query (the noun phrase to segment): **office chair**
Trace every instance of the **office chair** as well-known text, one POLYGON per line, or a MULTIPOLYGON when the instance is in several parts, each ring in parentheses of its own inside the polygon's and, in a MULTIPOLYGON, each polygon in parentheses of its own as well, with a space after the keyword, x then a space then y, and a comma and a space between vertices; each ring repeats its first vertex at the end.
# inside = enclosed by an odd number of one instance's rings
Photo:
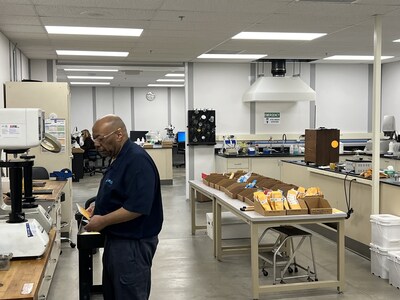
POLYGON ((104 168, 105 168, 105 158, 104 158, 98 153, 96 149, 90 149, 85 152, 84 161, 84 173, 89 173, 90 176, 93 176, 96 172, 98 173, 102 173, 104 168), (98 166, 98 161, 101 160, 101 166, 98 166))
POLYGON ((177 150, 178 158, 180 155, 181 159, 183 156, 183 160, 175 164, 176 167, 180 167, 185 166, 185 142, 178 142, 177 145, 177 150))
MULTIPOLYGON (((50 178, 49 174, 46 168, 39 166, 35 166, 37 167, 32 167, 32 179, 40 180, 41 179, 45 180, 50 178)), ((66 237, 62 237, 60 238, 61 242, 69 242, 71 248, 75 248, 76 245, 70 238, 66 237)), ((65 200, 65 194, 63 191, 60 198, 60 202, 64 202, 65 200)), ((62 228, 68 225, 68 222, 62 222, 61 224, 61 228, 62 228)))

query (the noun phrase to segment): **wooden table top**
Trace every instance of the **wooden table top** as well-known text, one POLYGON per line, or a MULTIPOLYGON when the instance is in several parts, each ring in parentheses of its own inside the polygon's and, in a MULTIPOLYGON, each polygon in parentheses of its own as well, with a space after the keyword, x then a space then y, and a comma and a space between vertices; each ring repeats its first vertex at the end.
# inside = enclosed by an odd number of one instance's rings
POLYGON ((56 233, 55 229, 52 229, 49 234, 49 243, 45 252, 40 258, 32 259, 12 259, 11 262, 10 269, 6 271, 0 271, 0 300, 30 300, 37 299, 40 285, 52 248, 55 239, 56 233), (30 294, 25 295, 21 294, 22 289, 25 283, 33 283, 33 288, 30 294))
MULTIPOLYGON (((47 189, 51 189, 53 190, 51 194, 35 194, 36 200, 40 202, 41 201, 55 201, 60 195, 67 182, 67 181, 45 180, 34 180, 34 182, 43 182, 46 184, 42 187, 33 187, 33 190, 47 189)), ((8 205, 12 204, 11 203, 10 198, 5 195, 3 195, 3 202, 8 205)))
POLYGON ((44 187, 34 187, 33 190, 44 189, 53 189, 53 190, 52 194, 37 194, 35 195, 37 200, 41 200, 52 201, 56 200, 59 196, 67 182, 67 181, 46 180, 34 180, 34 182, 36 181, 45 182, 45 183, 44 187))

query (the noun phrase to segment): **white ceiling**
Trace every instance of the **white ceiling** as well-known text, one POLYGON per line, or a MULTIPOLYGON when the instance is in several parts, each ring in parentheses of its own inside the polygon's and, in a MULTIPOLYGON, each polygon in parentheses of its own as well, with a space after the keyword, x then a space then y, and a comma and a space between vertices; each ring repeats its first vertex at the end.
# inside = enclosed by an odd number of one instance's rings
MULTIPOLYGON (((83 65, 104 65, 120 66, 131 71, 136 70, 134 76, 120 71, 112 83, 113 86, 144 86, 171 71, 183 70, 183 62, 205 61, 197 59, 199 55, 207 52, 226 53, 268 54, 268 58, 305 59, 321 59, 327 56, 348 54, 373 55, 374 15, 382 15, 382 55, 392 55, 396 57, 390 61, 400 60, 400 43, 391 42, 400 38, 400 0, 357 0, 351 4, 339 3, 347 0, 141 0, 0 0, 0 31, 30 59, 56 59, 58 65, 83 65), (114 27, 144 28, 141 37, 114 37, 55 35, 48 35, 43 25, 114 27), (322 32, 328 33, 324 37, 311 41, 266 41, 232 40, 231 37, 242 31, 322 32), (57 56, 55 49, 68 50, 130 51, 130 55, 125 58, 100 58, 78 57, 57 56)), ((64 70, 58 70, 58 80, 66 80, 64 70)))

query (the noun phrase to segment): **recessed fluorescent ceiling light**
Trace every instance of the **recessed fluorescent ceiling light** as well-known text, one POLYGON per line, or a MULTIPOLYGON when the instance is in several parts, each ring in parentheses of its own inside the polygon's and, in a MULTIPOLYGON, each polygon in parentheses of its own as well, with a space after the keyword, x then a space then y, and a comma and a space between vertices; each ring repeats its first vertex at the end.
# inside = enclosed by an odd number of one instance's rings
POLYGON ((185 77, 185 74, 179 73, 169 73, 164 76, 168 77, 185 77))
POLYGON ((186 80, 184 79, 174 79, 170 78, 172 79, 158 79, 155 81, 160 82, 183 82, 186 80))
POLYGON ((105 79, 110 80, 114 79, 114 77, 112 76, 67 76, 68 79, 92 79, 107 80, 105 79))
POLYGON ((267 40, 313 40, 322 36, 326 35, 326 33, 301 33, 281 32, 242 32, 232 37, 232 39, 246 39, 267 40))
POLYGON ((149 84, 146 86, 157 87, 184 87, 184 84, 149 84))
POLYGON ((393 42, 400 42, 400 39, 396 39, 398 40, 393 40, 393 42))
POLYGON ((115 36, 140 36, 143 30, 144 29, 124 28, 118 28, 96 27, 86 27, 64 26, 45 26, 45 28, 49 34, 59 34, 82 35, 92 35, 115 36))
POLYGON ((236 59, 240 60, 241 59, 245 60, 254 59, 258 59, 267 56, 267 54, 203 54, 199 56, 198 57, 198 58, 203 59, 236 59))
POLYGON ((110 82, 70 82, 71 85, 110 85, 110 82))
POLYGON ((74 71, 91 72, 118 72, 118 69, 69 69, 67 68, 63 70, 68 71, 74 71))
MULTIPOLYGON (((370 61, 374 60, 374 56, 358 55, 334 55, 329 57, 323 58, 323 60, 355 60, 366 61, 370 61)), ((394 57, 392 56, 381 56, 381 60, 392 58, 394 57)))
POLYGON ((57 55, 64 55, 83 56, 106 56, 123 57, 127 57, 129 54, 129 52, 123 52, 103 51, 87 51, 69 50, 56 50, 57 55))

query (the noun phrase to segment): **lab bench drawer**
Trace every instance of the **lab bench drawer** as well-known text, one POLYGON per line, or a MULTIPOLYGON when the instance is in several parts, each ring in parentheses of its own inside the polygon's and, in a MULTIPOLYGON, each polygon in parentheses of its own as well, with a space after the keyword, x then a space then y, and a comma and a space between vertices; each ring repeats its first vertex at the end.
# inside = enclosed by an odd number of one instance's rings
POLYGON ((249 167, 249 162, 248 158, 231 158, 227 159, 227 168, 230 169, 248 169, 249 167))

